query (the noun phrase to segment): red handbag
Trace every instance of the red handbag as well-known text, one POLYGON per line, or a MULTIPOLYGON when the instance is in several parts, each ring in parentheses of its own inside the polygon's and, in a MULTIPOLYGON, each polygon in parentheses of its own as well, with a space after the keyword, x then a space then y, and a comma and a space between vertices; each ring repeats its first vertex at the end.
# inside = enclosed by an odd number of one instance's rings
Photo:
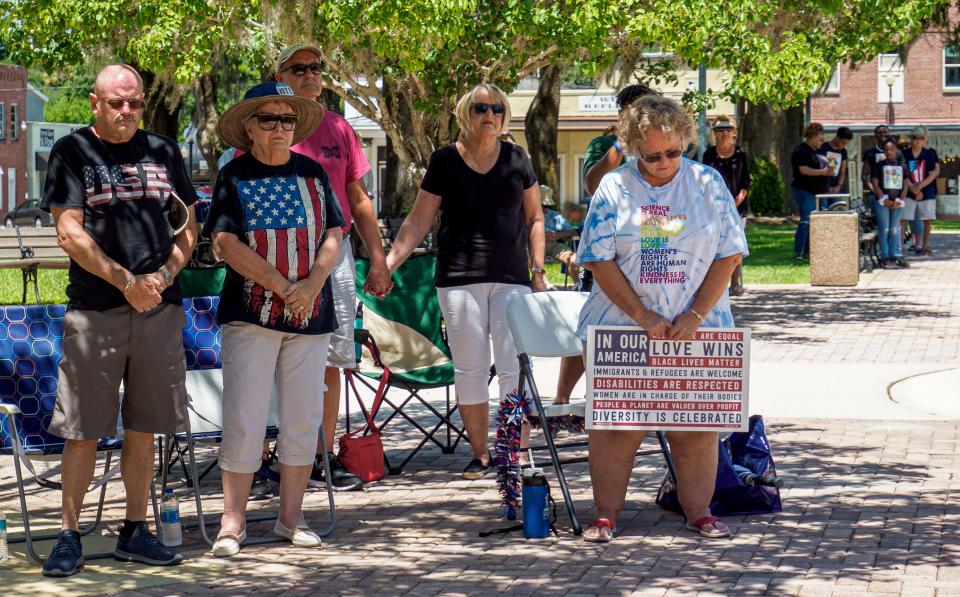
MULTIPOLYGON (((359 477, 365 482, 381 480, 385 477, 385 457, 380 433, 376 426, 370 413, 364 411, 367 421, 367 425, 356 430, 342 435, 339 440, 340 448, 338 458, 341 464, 351 473, 359 477), (364 435, 368 428, 371 432, 364 435)), ((380 401, 376 400, 370 411, 375 413, 380 401)))

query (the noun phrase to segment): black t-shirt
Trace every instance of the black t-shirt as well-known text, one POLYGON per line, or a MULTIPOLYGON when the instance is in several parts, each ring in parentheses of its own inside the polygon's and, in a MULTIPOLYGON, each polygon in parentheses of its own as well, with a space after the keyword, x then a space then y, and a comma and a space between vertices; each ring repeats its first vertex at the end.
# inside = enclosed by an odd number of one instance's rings
MULTIPOLYGON (((729 191, 735 199, 742 189, 749 189, 750 182, 749 167, 746 154, 737 146, 732 156, 725 158, 720 157, 715 146, 710 146, 704 151, 702 163, 712 167, 720 173, 729 191)), ((745 199, 737 208, 740 216, 745 217, 749 211, 749 199, 745 199)))
POLYGON ((833 187, 839 185, 839 177, 843 162, 848 161, 848 153, 846 148, 838 149, 833 148, 829 142, 824 142, 821 146, 818 152, 827 159, 827 164, 833 168, 833 174, 829 177, 828 186, 833 187))
MULTIPOLYGON (((911 183, 918 184, 924 180, 934 169, 939 162, 939 159, 936 151, 930 148, 922 148, 918 156, 913 156, 912 149, 908 149, 902 152, 909 174, 911 183)), ((936 183, 933 182, 922 189, 923 200, 936 198, 936 183)), ((911 193, 907 197, 915 198, 911 193)))
POLYGON ((899 154, 895 160, 885 160, 873 165, 871 177, 878 180, 880 188, 891 199, 899 199, 905 184, 907 183, 909 172, 906 168, 903 160, 899 154))
MULTIPOLYGON (((212 201, 203 233, 228 232, 234 234, 290 281, 307 279, 328 229, 344 226, 344 220, 327 175, 320 163, 292 151, 291 158, 284 166, 265 165, 248 153, 234 159, 221 169, 214 187, 212 201)), ((261 285, 248 280, 228 265, 217 316, 220 324, 238 321, 250 323, 276 331, 316 335, 332 332, 336 327, 332 290, 328 279, 309 313, 302 317, 285 308, 283 299, 261 285)))
MULTIPOLYGON (((157 272, 169 256, 174 244, 173 229, 168 220, 172 204, 171 191, 175 191, 186 205, 194 204, 196 197, 176 142, 164 136, 138 130, 130 141, 120 144, 107 143, 96 136, 90 127, 84 127, 60 139, 51 151, 42 204, 48 212, 53 208, 77 208, 83 210, 84 228, 106 255, 135 275, 157 272)), ((128 304, 121 291, 105 280, 87 271, 71 259, 67 294, 70 308, 102 311, 128 304)), ((161 295, 164 303, 180 304, 183 299, 179 283, 176 279, 161 295)))
POLYGON ((792 187, 806 191, 812 194, 826 193, 827 189, 828 177, 824 176, 809 176, 800 173, 799 166, 806 166, 810 168, 819 169, 826 166, 826 159, 805 142, 801 142, 795 149, 791 157, 791 163, 793 175, 792 187))
POLYGON ((519 146, 509 143, 501 143, 499 156, 493 168, 484 175, 474 171, 465 163, 454 144, 434 151, 421 185, 423 190, 442 197, 440 226, 438 232, 438 257, 436 285, 441 287, 480 283, 530 284, 527 249, 529 234, 526 226, 523 205, 523 192, 538 182, 529 160, 519 146))

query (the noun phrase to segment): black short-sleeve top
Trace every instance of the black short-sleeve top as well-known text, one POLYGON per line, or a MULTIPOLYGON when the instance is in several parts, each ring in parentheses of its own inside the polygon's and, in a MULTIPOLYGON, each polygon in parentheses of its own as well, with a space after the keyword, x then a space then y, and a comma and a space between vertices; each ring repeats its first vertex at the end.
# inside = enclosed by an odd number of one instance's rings
POLYGON ((441 213, 437 240, 438 254, 436 286, 443 287, 480 283, 530 284, 527 249, 529 236, 523 206, 523 192, 538 182, 529 159, 520 147, 511 143, 500 142, 500 151, 496 162, 490 171, 481 174, 468 166, 454 144, 434 151, 420 188, 442 198, 440 207, 441 213))

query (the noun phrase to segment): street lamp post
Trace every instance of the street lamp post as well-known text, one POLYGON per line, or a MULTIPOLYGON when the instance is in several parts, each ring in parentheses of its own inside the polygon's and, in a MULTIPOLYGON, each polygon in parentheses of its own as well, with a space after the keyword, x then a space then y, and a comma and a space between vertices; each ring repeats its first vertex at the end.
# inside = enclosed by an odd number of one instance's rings
POLYGON ((897 78, 892 73, 888 73, 885 77, 884 80, 888 87, 888 96, 887 121, 887 125, 890 126, 894 124, 894 112, 892 98, 892 90, 897 78))

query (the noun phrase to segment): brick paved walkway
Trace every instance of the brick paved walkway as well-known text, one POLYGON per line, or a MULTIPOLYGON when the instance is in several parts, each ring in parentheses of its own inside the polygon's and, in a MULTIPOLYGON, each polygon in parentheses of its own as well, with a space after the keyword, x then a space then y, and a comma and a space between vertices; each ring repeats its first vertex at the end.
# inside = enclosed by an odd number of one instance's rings
POLYGON ((795 285, 752 286, 747 295, 733 299, 737 324, 752 329, 752 359, 757 362, 865 363, 957 363, 960 359, 960 233, 936 233, 931 243, 937 251, 931 256, 910 258, 911 268, 904 270, 877 270, 872 274, 862 274, 860 284, 854 288, 815 287, 795 285))
MULTIPOLYGON (((47 581, 17 553, 12 566, 0 569, 5 594, 235 595, 509 594, 774 595, 960 595, 960 483, 955 475, 960 457, 960 422, 776 419, 767 421, 781 476, 785 478, 784 514, 727 518, 737 535, 731 540, 706 541, 682 530, 681 518, 652 504, 663 470, 654 459, 638 463, 617 539, 609 545, 586 544, 568 532, 562 514, 560 537, 527 542, 521 535, 480 539, 476 533, 496 524, 498 497, 493 478, 466 482, 456 474, 467 460, 465 447, 452 456, 427 449, 408 466, 407 474, 372 485, 364 492, 337 495, 338 528, 319 550, 307 550, 275 545, 245 548, 241 556, 228 560, 209 557, 194 530, 184 535, 189 561, 176 569, 157 570, 104 560, 89 563, 84 573, 55 583, 47 581)), ((854 289, 763 288, 736 302, 741 324, 755 328, 754 360, 774 362, 785 355, 802 362, 897 362, 904 359, 946 363, 957 360, 960 256, 960 235, 935 235, 939 253, 904 272, 883 271, 854 289), (899 338, 896 354, 885 352, 888 339, 899 338), (930 280, 918 293, 910 286, 916 280, 930 280), (902 336, 916 328, 916 347, 902 336)), ((591 498, 584 464, 568 468, 581 519, 591 518, 591 498)), ((0 461, 0 507, 17 511, 10 461, 0 461)), ((417 440, 398 427, 384 435, 389 454, 394 456, 417 440)), ((310 493, 306 505, 311 523, 323 527, 323 493, 310 493)), ((123 514, 118 482, 111 485, 107 520, 116 520, 123 514)), ((55 519, 57 502, 47 493, 32 492, 31 502, 55 519)), ((204 486, 212 512, 218 509, 216 476, 204 486)), ((252 534, 268 533, 269 522, 249 526, 252 534)), ((189 521, 194 509, 184 504, 183 517, 189 521)), ((113 545, 111 537, 86 542, 113 545)))

